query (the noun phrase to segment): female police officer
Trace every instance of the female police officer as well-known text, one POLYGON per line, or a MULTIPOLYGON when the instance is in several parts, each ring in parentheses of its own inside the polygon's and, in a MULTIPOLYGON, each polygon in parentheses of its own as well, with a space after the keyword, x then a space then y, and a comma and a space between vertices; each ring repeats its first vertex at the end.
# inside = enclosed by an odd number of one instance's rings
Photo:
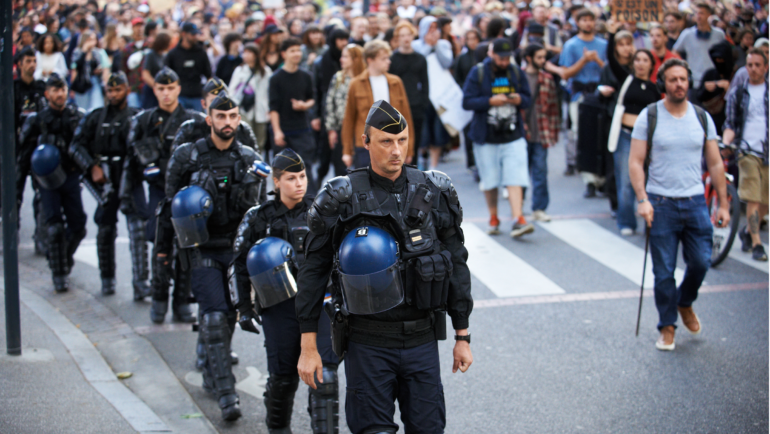
MULTIPOLYGON (((239 227, 233 247, 237 256, 233 263, 231 281, 238 289, 231 288, 231 293, 238 300, 233 300, 241 315, 240 323, 243 330, 259 333, 255 324, 260 314, 265 335, 269 374, 264 401, 267 409, 266 422, 270 433, 289 432, 294 397, 299 381, 297 366, 300 353, 300 328, 295 312, 296 277, 297 269, 304 261, 304 241, 309 230, 306 222, 308 210, 314 198, 305 194, 307 185, 306 168, 301 157, 290 149, 285 149, 274 158, 272 170, 276 199, 270 200, 249 210, 239 227), (259 314, 252 303, 250 277, 254 284, 259 314)), ((338 433, 338 396, 337 373, 338 360, 331 348, 329 319, 323 315, 318 322, 320 332, 317 344, 323 360, 323 383, 310 390, 308 410, 311 416, 311 425, 314 433, 338 433)))

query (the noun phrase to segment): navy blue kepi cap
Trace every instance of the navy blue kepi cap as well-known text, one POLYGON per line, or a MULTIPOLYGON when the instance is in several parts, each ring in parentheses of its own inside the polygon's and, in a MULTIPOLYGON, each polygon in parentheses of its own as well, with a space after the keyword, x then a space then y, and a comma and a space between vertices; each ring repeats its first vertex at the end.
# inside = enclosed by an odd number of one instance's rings
POLYGON ((155 75, 154 79, 157 84, 165 85, 169 85, 179 81, 179 77, 177 73, 173 70, 168 67, 164 67, 155 75))
POLYGON ((126 75, 123 71, 119 71, 111 74, 107 82, 107 86, 110 87, 118 86, 127 83, 127 79, 126 75))
POLYGON ((217 77, 211 77, 204 86, 203 91, 204 96, 210 94, 214 95, 218 95, 222 92, 227 92, 227 88, 225 82, 221 78, 217 77))
POLYGON ((234 101, 230 99, 227 93, 222 93, 215 98, 211 103, 210 110, 219 110, 226 111, 231 110, 238 107, 238 106, 234 101))
POLYGON ((305 170, 305 165, 303 160, 294 150, 286 148, 275 156, 272 163, 272 167, 274 171, 293 172, 300 172, 305 170))
POLYGON ((374 103, 369 112, 366 121, 366 125, 390 134, 399 134, 407 128, 407 124, 405 119, 402 114, 383 99, 374 103))

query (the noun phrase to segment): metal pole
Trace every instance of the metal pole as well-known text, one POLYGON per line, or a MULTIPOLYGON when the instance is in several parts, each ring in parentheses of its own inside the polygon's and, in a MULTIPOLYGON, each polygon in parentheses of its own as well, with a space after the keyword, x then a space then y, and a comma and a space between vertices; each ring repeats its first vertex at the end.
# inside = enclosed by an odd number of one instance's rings
POLYGON ((649 249, 649 236, 650 228, 645 223, 645 234, 646 232, 645 241, 645 251, 643 269, 643 273, 641 281, 640 290, 640 294, 636 327, 636 337, 638 337, 640 324, 641 315, 643 298, 644 284, 646 272, 646 266, 649 249))
POLYGON ((21 355, 20 299, 19 294, 17 229, 18 225, 18 215, 16 201, 15 133, 16 129, 14 121, 13 79, 12 66, 13 62, 12 51, 12 0, 0 0, 0 27, 3 33, 0 42, 0 87, 7 91, 0 92, 0 135, 2 167, 2 212, 4 288, 5 296, 7 353, 11 355, 21 355))

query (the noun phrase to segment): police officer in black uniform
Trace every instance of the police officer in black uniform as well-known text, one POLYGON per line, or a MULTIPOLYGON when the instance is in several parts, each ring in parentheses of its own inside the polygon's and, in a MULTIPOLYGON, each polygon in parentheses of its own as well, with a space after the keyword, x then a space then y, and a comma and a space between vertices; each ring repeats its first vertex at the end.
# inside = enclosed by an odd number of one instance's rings
MULTIPOLYGON (((216 395, 224 420, 235 420, 241 416, 231 365, 230 348, 231 327, 228 323, 228 313, 233 310, 228 297, 227 269, 233 257, 232 244, 239 224, 245 212, 257 203, 261 178, 254 171, 255 163, 261 162, 254 150, 235 141, 235 133, 241 119, 237 105, 224 93, 212 100, 207 118, 211 131, 208 136, 193 143, 186 143, 177 148, 169 161, 166 188, 166 196, 172 199, 172 220, 179 244, 181 261, 191 268, 192 289, 201 311, 200 331, 206 350, 206 361, 203 373, 205 387, 216 395), (175 220, 175 204, 186 186, 195 186, 204 189, 210 196, 213 205, 205 226, 205 236, 185 234, 175 220), (187 241, 195 237, 197 241, 193 244, 187 241)), ((167 224, 161 219, 159 227, 167 224)))
MULTIPOLYGON (((83 172, 83 183, 94 195, 99 203, 94 216, 94 221, 98 225, 97 242, 97 253, 102 282, 102 294, 107 295, 114 294, 116 285, 115 272, 115 241, 117 234, 118 211, 120 204, 118 192, 124 161, 128 152, 127 140, 131 119, 140 110, 128 107, 127 100, 128 88, 126 75, 122 72, 116 72, 109 77, 106 87, 106 95, 109 104, 105 107, 94 109, 81 120, 69 149, 70 156, 83 172)), ((140 251, 139 255, 134 254, 133 249, 137 242, 132 242, 132 249, 134 300, 141 300, 151 294, 148 277, 146 248, 140 251)), ((136 237, 136 230, 132 231, 133 227, 145 223, 139 215, 127 215, 129 234, 136 237)))
MULTIPOLYGON (((128 141, 130 149, 124 168, 120 191, 122 211, 126 214, 143 213, 146 219, 146 239, 154 242, 152 258, 152 304, 150 315, 152 322, 163 323, 168 309, 169 287, 172 274, 173 251, 163 238, 156 240, 156 218, 158 207, 165 197, 165 185, 167 164, 171 155, 171 145, 181 124, 199 115, 196 111, 183 109, 178 99, 181 90, 178 74, 166 66, 156 74, 153 91, 159 103, 158 107, 142 111, 132 118, 128 141), (149 183, 149 197, 145 204, 143 181, 149 183)), ((175 285, 172 306, 174 319, 183 322, 195 322, 195 317, 188 303, 188 293, 183 285, 175 285)))
MULTIPOLYGON (((294 398, 298 385, 297 363, 299 359, 301 334, 295 310, 296 285, 289 285, 286 291, 268 279, 263 282, 258 275, 253 277, 257 306, 252 303, 250 275, 248 261, 264 261, 270 250, 269 241, 277 239, 285 240, 293 251, 294 258, 287 281, 294 283, 298 268, 304 261, 304 242, 308 233, 307 212, 313 204, 313 196, 306 195, 307 185, 306 167, 301 157, 292 149, 285 149, 274 157, 272 168, 276 199, 267 201, 249 210, 239 226, 234 245, 236 256, 232 271, 237 290, 230 289, 239 312, 241 328, 247 331, 259 332, 254 324, 261 315, 270 376, 267 381, 264 402, 267 409, 266 424, 270 433, 289 433, 294 398)), ((331 347, 329 318, 323 314, 318 322, 319 335, 317 345, 323 361, 323 383, 310 390, 308 407, 313 433, 337 433, 339 429, 339 413, 337 371, 339 361, 331 347)), ((265 274, 269 277, 274 276, 275 264, 267 264, 265 274)))
POLYGON ((344 353, 347 388, 346 413, 349 429, 354 433, 395 433, 399 426, 392 421, 397 398, 406 433, 444 433, 445 409, 440 374, 437 339, 446 339, 445 312, 450 315, 456 334, 453 372, 467 370, 472 361, 467 328, 473 304, 461 224, 462 210, 455 190, 448 176, 438 171, 423 172, 404 164, 408 146, 408 127, 402 115, 386 102, 378 100, 369 112, 362 140, 371 157, 371 166, 353 171, 348 175, 330 180, 316 198, 308 214, 309 235, 306 244, 306 259, 299 275, 296 309, 302 333, 302 352, 298 368, 301 378, 312 387, 321 379, 322 361, 316 349, 316 332, 327 280, 331 273, 334 282, 333 309, 333 343, 336 354, 344 353), (371 261, 389 252, 393 256, 390 264, 375 273, 366 270, 371 261))
MULTIPOLYGON (((182 123, 172 144, 171 154, 181 145, 185 143, 192 143, 211 135, 211 127, 207 124, 205 115, 198 113, 194 118, 182 123)), ((223 80, 217 77, 213 77, 208 80, 203 89, 203 96, 201 102, 204 112, 208 110, 210 103, 219 95, 227 93, 227 88, 223 80)), ((241 121, 236 130, 235 138, 240 144, 258 150, 256 137, 252 129, 245 121, 241 121)), ((178 287, 182 285, 189 288, 189 269, 183 270, 181 266, 176 266, 174 283, 178 287)), ((205 347, 199 334, 198 344, 196 350, 196 368, 202 370, 205 363, 205 347)), ((172 242, 173 230, 168 229, 160 232, 168 239, 158 243, 162 245, 168 245, 172 242)), ((236 321, 237 313, 233 311, 228 318, 229 322, 234 325, 236 321)), ((170 202, 166 201, 162 213, 170 214, 170 202)), ((231 352, 233 364, 237 364, 238 360, 236 352, 231 352)), ((262 183, 262 192, 264 192, 266 183, 262 183)), ((260 202, 264 200, 264 195, 261 193, 260 202)), ((178 257, 175 262, 179 264, 178 257)), ((157 239, 160 234, 155 234, 157 239)))
POLYGON ((65 81, 55 73, 47 79, 45 95, 49 105, 38 112, 28 115, 19 135, 19 153, 17 159, 17 202, 20 203, 26 177, 31 170, 40 186, 41 210, 47 233, 47 258, 52 272, 55 291, 62 292, 68 290, 68 276, 74 263, 73 255, 86 233, 86 215, 83 209, 79 177, 80 170, 67 154, 68 147, 73 138, 75 129, 84 115, 76 106, 67 104, 68 87, 65 81))
MULTIPOLYGON (((14 113, 17 149, 17 156, 19 152, 18 147, 21 143, 18 135, 24 122, 28 116, 41 110, 47 106, 45 98, 45 82, 34 78, 37 63, 35 50, 31 47, 25 47, 16 56, 18 76, 14 81, 14 113)), ((33 187, 35 191, 33 202, 33 209, 35 221, 35 230, 33 234, 35 253, 39 255, 44 255, 46 250, 46 237, 45 228, 41 220, 39 187, 33 178, 33 187)))

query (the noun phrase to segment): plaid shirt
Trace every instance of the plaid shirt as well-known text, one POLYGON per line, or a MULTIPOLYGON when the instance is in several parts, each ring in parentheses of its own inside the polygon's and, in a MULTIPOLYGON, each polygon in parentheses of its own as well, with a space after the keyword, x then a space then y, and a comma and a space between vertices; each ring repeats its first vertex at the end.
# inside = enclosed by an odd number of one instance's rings
MULTIPOLYGON (((530 109, 535 111, 536 118, 538 129, 539 141, 545 147, 550 147, 555 145, 558 141, 558 133, 561 122, 560 116, 559 103, 555 82, 550 74, 541 70, 538 74, 538 81, 537 88, 532 90, 533 96, 533 103, 530 109)), ((525 123, 526 135, 526 139, 531 142, 531 134, 525 123)))
MULTIPOLYGON (((741 143, 743 136, 743 130, 745 125, 746 115, 749 109, 749 104, 751 99, 748 90, 749 82, 747 79, 744 83, 740 84, 728 95, 726 103, 726 118, 723 129, 732 129, 735 133, 735 137, 734 142, 741 143), (739 108, 737 100, 739 93, 742 94, 741 104, 739 108)), ((765 132, 764 136, 768 137, 768 81, 765 80, 764 106, 765 110, 765 132)), ((766 139, 763 143, 762 161, 766 166, 768 163, 768 142, 766 139)))

